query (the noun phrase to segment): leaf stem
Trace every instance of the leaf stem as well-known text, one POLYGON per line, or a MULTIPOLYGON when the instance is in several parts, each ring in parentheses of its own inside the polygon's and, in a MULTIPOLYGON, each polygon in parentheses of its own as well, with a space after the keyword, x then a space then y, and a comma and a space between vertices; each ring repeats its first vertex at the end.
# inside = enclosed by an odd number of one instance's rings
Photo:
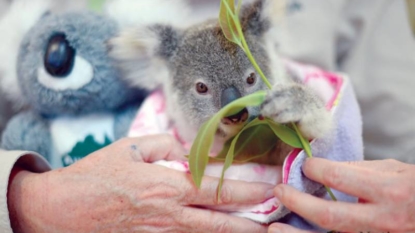
POLYGON ((267 86, 270 89, 272 89, 272 86, 257 63, 251 52, 245 39, 245 37, 242 37, 242 44, 244 48, 244 50, 248 58, 256 70, 259 74, 263 81, 267 86))
MULTIPOLYGON (((302 135, 297 126, 295 123, 292 123, 292 127, 294 128, 297 133, 299 137, 301 142, 302 142, 304 150, 309 158, 313 158, 310 145, 309 144, 306 140, 302 135)), ((329 194, 331 198, 333 201, 337 201, 337 199, 330 188, 331 187, 325 186, 324 186, 326 190, 329 194)))

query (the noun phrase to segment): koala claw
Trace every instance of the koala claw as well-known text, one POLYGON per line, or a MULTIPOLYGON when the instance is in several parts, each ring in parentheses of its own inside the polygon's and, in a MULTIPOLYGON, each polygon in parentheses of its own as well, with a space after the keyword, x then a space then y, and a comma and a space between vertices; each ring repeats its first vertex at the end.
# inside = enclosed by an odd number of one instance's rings
POLYGON ((284 124, 294 122, 298 124, 300 130, 305 137, 310 139, 319 138, 325 135, 331 129, 331 114, 326 110, 324 102, 311 90, 302 85, 293 83, 295 84, 276 85, 268 94, 265 101, 261 106, 261 113, 263 116, 271 119, 278 123, 284 124))

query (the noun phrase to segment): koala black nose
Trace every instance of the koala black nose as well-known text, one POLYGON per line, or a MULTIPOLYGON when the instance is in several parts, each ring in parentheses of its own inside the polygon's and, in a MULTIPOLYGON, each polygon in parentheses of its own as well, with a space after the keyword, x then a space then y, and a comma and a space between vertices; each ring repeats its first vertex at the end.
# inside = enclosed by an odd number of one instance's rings
POLYGON ((221 106, 222 108, 228 104, 232 102, 241 97, 241 95, 239 91, 234 87, 230 87, 224 90, 223 91, 221 97, 221 106))

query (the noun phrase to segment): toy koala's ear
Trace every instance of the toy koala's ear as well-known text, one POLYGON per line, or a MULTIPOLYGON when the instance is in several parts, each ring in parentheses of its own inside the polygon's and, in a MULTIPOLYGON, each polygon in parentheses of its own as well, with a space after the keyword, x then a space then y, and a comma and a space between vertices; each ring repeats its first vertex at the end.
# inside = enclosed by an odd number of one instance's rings
POLYGON ((249 4, 243 7, 241 11, 241 23, 244 31, 250 34, 257 36, 261 36, 267 32, 282 16, 284 12, 286 2, 283 0, 256 0, 251 4, 249 4))
POLYGON ((157 24, 150 26, 143 26, 132 29, 125 30, 117 37, 110 41, 110 56, 117 61, 124 73, 124 75, 133 85, 148 89, 153 89, 160 84, 167 74, 167 66, 166 64, 175 53, 180 39, 180 31, 170 26, 157 24))

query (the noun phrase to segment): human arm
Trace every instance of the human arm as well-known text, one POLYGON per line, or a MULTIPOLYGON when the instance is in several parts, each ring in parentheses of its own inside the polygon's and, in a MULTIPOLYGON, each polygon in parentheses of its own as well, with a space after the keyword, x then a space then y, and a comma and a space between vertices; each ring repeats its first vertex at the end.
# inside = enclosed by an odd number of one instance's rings
MULTIPOLYGON (((343 192, 359 197, 359 203, 342 203, 323 200, 297 191, 285 185, 276 186, 275 193, 276 197, 286 206, 294 212, 326 229, 344 232, 415 232, 415 165, 406 164, 393 160, 350 162, 344 163, 328 161, 323 159, 309 159, 305 163, 303 168, 305 175, 311 179, 343 192)), ((280 224, 276 224, 270 227, 269 232, 303 232, 280 224)))
MULTIPOLYGON (((197 208, 197 206, 205 206, 218 205, 216 197, 216 189, 219 179, 205 177, 200 191, 192 184, 191 175, 148 163, 162 159, 174 160, 183 158, 184 153, 176 141, 167 136, 151 136, 142 138, 120 140, 112 145, 94 153, 70 167, 41 174, 22 173, 17 176, 16 189, 25 200, 18 204, 17 211, 26 209, 18 214, 20 232, 110 232, 116 230, 120 232, 267 232, 265 227, 248 220, 205 209, 197 208), (33 191, 25 190, 25 186, 32 187, 33 191)), ((225 181, 221 198, 223 204, 250 204, 259 203, 270 197, 269 192, 272 186, 258 183, 250 184, 243 182, 225 181)))
POLYGON ((7 203, 8 183, 12 169, 16 166, 23 167, 28 170, 34 172, 44 172, 50 169, 46 161, 40 156, 36 154, 27 152, 17 151, 5 151, 0 149, 0 232, 5 233, 13 233, 10 223, 10 216, 7 203))

